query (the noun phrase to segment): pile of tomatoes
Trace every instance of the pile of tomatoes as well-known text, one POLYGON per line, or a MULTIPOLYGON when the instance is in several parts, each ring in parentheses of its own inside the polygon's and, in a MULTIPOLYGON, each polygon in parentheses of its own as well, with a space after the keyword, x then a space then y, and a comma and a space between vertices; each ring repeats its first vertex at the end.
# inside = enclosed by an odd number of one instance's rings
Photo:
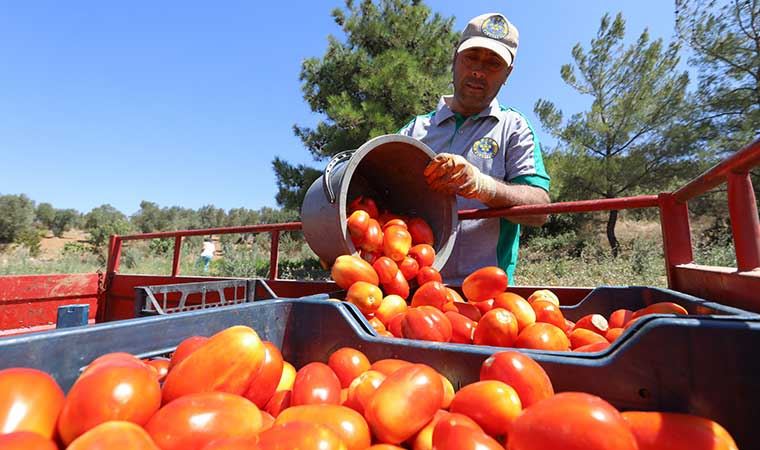
POLYGON ((372 362, 358 349, 344 347, 333 352, 325 362, 311 362, 296 370, 273 344, 261 341, 254 329, 235 325, 208 338, 195 336, 182 341, 171 358, 144 361, 125 353, 107 354, 90 363, 66 395, 51 376, 35 369, 19 368, 0 370, 0 449, 43 449, 226 450, 243 449, 358 450, 427 449, 448 450, 641 449, 737 449, 730 435, 718 423, 690 415, 650 412, 621 412, 599 397, 578 392, 555 393, 548 375, 534 360, 514 350, 497 353, 483 361, 479 380, 455 391, 452 382, 432 367, 396 359, 384 359, 372 362))

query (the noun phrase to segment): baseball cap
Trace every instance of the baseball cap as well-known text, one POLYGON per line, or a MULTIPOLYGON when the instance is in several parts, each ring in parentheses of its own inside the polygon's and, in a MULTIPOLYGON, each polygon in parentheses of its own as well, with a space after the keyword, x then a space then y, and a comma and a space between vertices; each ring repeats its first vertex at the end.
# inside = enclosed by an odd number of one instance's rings
POLYGON ((466 49, 479 47, 489 49, 497 54, 510 66, 513 64, 518 46, 519 34, 517 28, 509 22, 504 15, 497 13, 488 13, 476 17, 469 21, 462 33, 457 49, 457 53, 466 49))

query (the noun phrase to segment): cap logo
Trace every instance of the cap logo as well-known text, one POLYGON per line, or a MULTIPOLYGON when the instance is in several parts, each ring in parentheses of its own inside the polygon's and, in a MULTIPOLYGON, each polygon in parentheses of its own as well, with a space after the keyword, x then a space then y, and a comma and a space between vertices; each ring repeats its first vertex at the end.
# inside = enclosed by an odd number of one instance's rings
POLYGON ((498 143, 493 139, 489 137, 485 137, 476 141, 472 146, 472 152, 477 156, 483 159, 493 159, 496 155, 498 153, 499 147, 498 143))
POLYGON ((494 15, 487 18, 481 25, 481 32, 488 37, 499 40, 507 36, 509 29, 508 23, 504 17, 500 15, 494 15))

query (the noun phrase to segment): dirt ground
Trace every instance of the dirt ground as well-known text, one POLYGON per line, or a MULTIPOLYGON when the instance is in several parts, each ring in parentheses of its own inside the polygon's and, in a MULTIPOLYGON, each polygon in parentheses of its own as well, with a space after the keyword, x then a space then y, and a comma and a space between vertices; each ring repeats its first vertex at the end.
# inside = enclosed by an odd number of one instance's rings
POLYGON ((40 241, 40 259, 54 259, 59 257, 66 243, 75 242, 85 242, 88 236, 88 233, 80 230, 71 230, 63 233, 63 237, 60 238, 53 236, 52 232, 48 232, 44 238, 40 241))

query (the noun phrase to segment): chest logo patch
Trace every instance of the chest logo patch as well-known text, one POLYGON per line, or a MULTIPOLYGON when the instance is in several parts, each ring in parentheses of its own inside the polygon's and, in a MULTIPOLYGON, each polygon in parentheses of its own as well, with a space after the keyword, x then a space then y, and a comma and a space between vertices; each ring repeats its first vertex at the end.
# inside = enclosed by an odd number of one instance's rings
POLYGON ((472 148, 472 152, 477 156, 483 159, 493 159, 497 154, 499 150, 499 146, 497 142, 493 139, 489 137, 485 137, 480 139, 473 143, 472 148))

